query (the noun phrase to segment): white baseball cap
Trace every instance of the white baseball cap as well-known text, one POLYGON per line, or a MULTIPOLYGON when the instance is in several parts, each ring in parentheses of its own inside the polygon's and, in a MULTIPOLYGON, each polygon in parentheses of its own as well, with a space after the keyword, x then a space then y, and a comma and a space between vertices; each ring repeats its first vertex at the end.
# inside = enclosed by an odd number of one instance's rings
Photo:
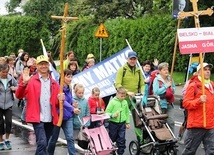
MULTIPOLYGON (((207 66, 209 66, 211 68, 214 66, 212 64, 204 63, 203 64, 203 68, 207 66)), ((197 67, 197 72, 201 69, 201 65, 199 64, 197 67)))

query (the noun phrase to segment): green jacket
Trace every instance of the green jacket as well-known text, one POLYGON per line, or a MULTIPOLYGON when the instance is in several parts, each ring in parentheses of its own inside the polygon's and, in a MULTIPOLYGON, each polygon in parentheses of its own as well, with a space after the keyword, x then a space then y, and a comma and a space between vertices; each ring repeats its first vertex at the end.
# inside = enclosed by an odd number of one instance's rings
POLYGON ((130 114, 128 104, 126 100, 122 100, 122 101, 120 100, 116 97, 114 97, 108 104, 106 109, 105 112, 106 113, 110 115, 110 121, 118 123, 125 122, 127 123, 125 124, 129 124, 130 122, 130 114), (117 113, 118 111, 119 113, 118 117, 114 118, 113 117, 112 118, 113 114, 117 113))
POLYGON ((127 63, 125 65, 119 68, 116 77, 116 88, 123 86, 127 91, 137 93, 139 89, 142 94, 144 91, 144 81, 142 73, 140 70, 141 69, 139 67, 136 67, 133 73, 132 70, 131 70, 127 63))

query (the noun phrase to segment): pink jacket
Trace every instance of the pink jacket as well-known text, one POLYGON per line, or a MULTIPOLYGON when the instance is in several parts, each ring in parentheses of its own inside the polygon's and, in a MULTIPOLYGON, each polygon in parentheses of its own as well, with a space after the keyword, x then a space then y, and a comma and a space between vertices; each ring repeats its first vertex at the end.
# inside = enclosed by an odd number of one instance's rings
MULTIPOLYGON (((23 85, 23 81, 22 77, 21 77, 18 88, 15 93, 16 97, 19 99, 26 98, 27 102, 26 113, 26 122, 35 123, 39 123, 40 121, 40 102, 41 84, 38 73, 32 77, 31 78, 26 86, 23 85)), ((59 86, 57 82, 50 77, 51 85, 51 95, 50 100, 52 115, 53 124, 56 125, 58 121, 58 117, 57 108, 59 104, 57 96, 58 96, 59 90, 59 86)))

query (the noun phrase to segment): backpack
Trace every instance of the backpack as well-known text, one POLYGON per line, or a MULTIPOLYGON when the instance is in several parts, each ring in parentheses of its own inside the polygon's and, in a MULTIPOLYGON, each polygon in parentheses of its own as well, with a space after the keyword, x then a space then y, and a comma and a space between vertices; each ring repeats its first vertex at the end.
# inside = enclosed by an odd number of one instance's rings
MULTIPOLYGON (((147 94, 152 95, 154 94, 153 91, 153 82, 155 78, 159 72, 158 70, 153 70, 155 71, 152 71, 150 76, 149 83, 149 87, 148 91, 149 93, 147 94)), ((162 85, 162 82, 160 82, 159 85, 162 85)))
MULTIPOLYGON (((160 99, 166 99, 168 103, 173 103, 175 99, 174 100, 174 95, 172 90, 169 86, 166 90, 167 91, 163 94, 159 95, 160 99)), ((153 82, 155 78, 159 72, 158 70, 155 70, 151 72, 149 87, 149 95, 153 95, 154 94, 153 89, 153 82)), ((161 88, 163 84, 163 83, 162 81, 158 81, 159 83, 159 88, 161 88)))
POLYGON ((20 61, 20 58, 16 58, 14 64, 15 69, 16 67, 16 65, 17 63, 19 61, 19 65, 20 67, 21 65, 21 60, 20 62, 19 59, 20 61))
MULTIPOLYGON (((11 97, 14 102, 14 91, 10 90, 11 92, 11 97)), ((13 81, 11 79, 9 82, 9 86, 8 87, 14 86, 13 83, 13 81)))
MULTIPOLYGON (((186 82, 182 90, 182 94, 183 98, 184 96, 186 93, 186 91, 189 85, 194 82, 195 83, 194 86, 194 94, 195 96, 197 92, 199 88, 199 87, 195 81, 191 79, 187 81, 186 82)), ((182 97, 180 100, 180 108, 183 109, 184 109, 183 104, 183 99, 182 97)))

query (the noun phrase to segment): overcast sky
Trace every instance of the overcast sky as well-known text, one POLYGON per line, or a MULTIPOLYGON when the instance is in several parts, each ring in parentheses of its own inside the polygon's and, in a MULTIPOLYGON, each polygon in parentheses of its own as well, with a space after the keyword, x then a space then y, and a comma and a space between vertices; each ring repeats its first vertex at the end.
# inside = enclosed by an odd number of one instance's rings
POLYGON ((5 6, 5 3, 9 1, 10 0, 0 0, 0 15, 8 14, 7 13, 5 6))

